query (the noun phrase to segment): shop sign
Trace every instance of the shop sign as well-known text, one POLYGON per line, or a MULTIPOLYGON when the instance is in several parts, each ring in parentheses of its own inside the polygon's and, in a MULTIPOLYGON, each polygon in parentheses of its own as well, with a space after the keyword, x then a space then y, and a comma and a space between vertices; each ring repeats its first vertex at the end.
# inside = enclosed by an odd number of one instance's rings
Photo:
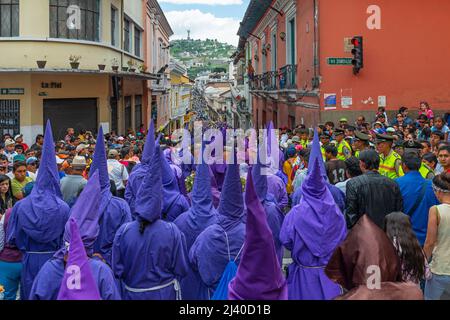
POLYGON ((41 84, 41 88, 46 89, 61 89, 62 87, 62 83, 60 82, 52 82, 48 83, 46 82, 42 82, 41 84))

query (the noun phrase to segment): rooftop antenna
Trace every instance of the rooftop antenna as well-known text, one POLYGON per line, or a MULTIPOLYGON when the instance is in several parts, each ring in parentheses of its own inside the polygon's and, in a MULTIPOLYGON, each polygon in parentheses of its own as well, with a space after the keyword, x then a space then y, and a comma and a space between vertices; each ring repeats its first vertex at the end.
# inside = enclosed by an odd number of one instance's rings
POLYGON ((188 35, 187 40, 191 40, 190 37, 191 30, 187 30, 188 35))

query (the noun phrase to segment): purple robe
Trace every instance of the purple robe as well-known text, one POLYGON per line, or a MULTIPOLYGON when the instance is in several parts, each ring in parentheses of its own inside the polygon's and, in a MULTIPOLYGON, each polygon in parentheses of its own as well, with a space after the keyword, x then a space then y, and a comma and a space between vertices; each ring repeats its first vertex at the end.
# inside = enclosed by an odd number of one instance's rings
POLYGON ((283 212, 286 207, 287 207, 289 200, 286 188, 286 184, 281 180, 281 178, 276 175, 268 175, 267 177, 268 189, 268 193, 272 194, 274 196, 277 203, 279 207, 283 212))
POLYGON ((280 239, 285 247, 290 250, 293 261, 288 270, 288 288, 290 300, 330 300, 341 294, 340 286, 331 281, 324 273, 324 269, 335 249, 346 237, 346 224, 345 219, 335 202, 326 184, 321 166, 323 166, 317 132, 315 132, 310 170, 306 179, 301 188, 303 196, 299 204, 292 209, 285 218, 280 234, 280 239))
POLYGON ((70 208, 62 199, 56 162, 52 132, 49 120, 46 126, 41 164, 35 185, 30 195, 17 203, 15 205, 12 211, 7 233, 7 242, 15 246, 23 252, 20 294, 22 300, 27 300, 29 296, 35 278, 41 268, 60 248, 63 243, 63 239, 64 227, 69 217, 70 208))
MULTIPOLYGON (((334 185, 331 184, 327 182, 326 185, 329 191, 330 191, 335 202, 341 211, 343 213, 345 209, 345 194, 338 188, 334 185)), ((302 188, 297 188, 294 193, 292 197, 292 205, 295 206, 299 204, 301 200, 302 196, 302 188)))
POLYGON ((124 200, 113 196, 110 190, 110 183, 107 165, 105 146, 102 142, 103 136, 103 130, 101 126, 98 135, 99 139, 100 139, 96 145, 93 161, 91 165, 90 173, 91 177, 97 169, 98 169, 101 189, 100 214, 99 222, 100 230, 96 241, 94 245, 94 252, 101 255, 108 265, 111 265, 111 261, 112 247, 115 235, 120 226, 132 220, 129 204, 124 200))
POLYGON ((137 196, 136 207, 135 211, 137 220, 121 226, 116 235, 113 247, 113 269, 115 276, 120 282, 123 300, 171 300, 180 299, 180 293, 179 282, 186 274, 188 267, 187 255, 185 239, 183 234, 176 225, 161 220, 163 201, 161 163, 164 159, 158 142, 157 142, 149 169, 137 196))
POLYGON ((242 186, 239 173, 239 165, 228 165, 221 195, 219 210, 218 223, 210 226, 199 235, 191 248, 189 255, 190 261, 193 269, 199 273, 205 289, 201 297, 212 297, 216 288, 227 265, 231 260, 235 260, 238 265, 240 261, 240 253, 242 249, 245 238, 245 225, 243 222, 243 212, 244 208, 242 190, 242 186), (227 248, 227 237, 229 246, 227 248))

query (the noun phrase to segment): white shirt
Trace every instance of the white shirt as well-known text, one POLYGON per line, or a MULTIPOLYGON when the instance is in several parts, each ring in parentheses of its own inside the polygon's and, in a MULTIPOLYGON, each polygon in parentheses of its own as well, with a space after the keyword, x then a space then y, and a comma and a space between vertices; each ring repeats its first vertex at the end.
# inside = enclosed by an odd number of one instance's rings
POLYGON ((127 170, 125 166, 118 161, 114 159, 108 159, 107 162, 109 177, 109 178, 115 182, 117 190, 121 190, 125 189, 124 181, 126 181, 129 179, 129 175, 127 170))

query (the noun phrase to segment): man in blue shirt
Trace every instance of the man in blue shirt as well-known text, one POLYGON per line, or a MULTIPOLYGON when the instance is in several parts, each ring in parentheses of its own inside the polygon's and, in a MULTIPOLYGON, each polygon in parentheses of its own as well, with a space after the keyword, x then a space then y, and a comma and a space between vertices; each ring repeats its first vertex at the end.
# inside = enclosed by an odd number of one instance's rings
POLYGON ((399 186, 403 199, 404 213, 410 216, 412 226, 421 246, 423 246, 426 238, 428 222, 429 209, 433 206, 439 204, 432 188, 432 181, 424 179, 419 172, 421 161, 418 151, 421 147, 420 143, 416 142, 414 146, 410 145, 406 146, 405 152, 402 158, 403 162, 402 167, 403 165, 404 176, 395 180, 399 186))

